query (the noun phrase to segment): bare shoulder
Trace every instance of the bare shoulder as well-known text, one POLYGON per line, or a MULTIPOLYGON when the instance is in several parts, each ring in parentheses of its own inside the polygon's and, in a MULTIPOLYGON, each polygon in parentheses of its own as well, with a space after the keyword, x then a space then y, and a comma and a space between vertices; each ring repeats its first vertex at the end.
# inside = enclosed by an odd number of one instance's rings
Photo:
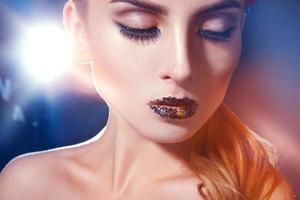
MULTIPOLYGON (((41 162, 41 156, 30 155, 23 155, 13 159, 2 171, 0 175, 0 199, 16 199, 21 198, 25 199, 30 197, 32 189, 39 186, 36 181, 38 176, 39 178, 42 173, 43 175, 42 166, 45 159, 41 162)), ((36 188, 37 190, 40 188, 36 188)))
MULTIPOLYGON (((17 199, 45 199, 45 195, 50 195, 53 190, 66 191, 70 186, 70 172, 75 165, 73 159, 78 154, 83 151, 83 147, 79 147, 75 148, 62 148, 45 151, 26 154, 17 157, 10 161, 2 171, 0 175, 0 199, 8 199, 12 200, 17 199)), ((56 199, 61 199, 57 197, 56 199)))

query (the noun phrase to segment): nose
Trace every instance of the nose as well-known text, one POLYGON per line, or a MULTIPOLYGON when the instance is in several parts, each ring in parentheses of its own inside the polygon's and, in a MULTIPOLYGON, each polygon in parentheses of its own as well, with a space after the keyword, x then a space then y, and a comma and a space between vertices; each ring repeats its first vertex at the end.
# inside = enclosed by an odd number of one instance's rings
POLYGON ((183 83, 191 80, 192 78, 192 70, 190 57, 189 52, 192 50, 190 50, 187 31, 183 30, 183 28, 177 27, 175 27, 173 32, 172 37, 169 37, 167 45, 168 47, 166 54, 167 59, 166 57, 167 62, 166 65, 166 70, 163 75, 164 80, 165 79, 171 79, 179 85, 183 84, 183 83))

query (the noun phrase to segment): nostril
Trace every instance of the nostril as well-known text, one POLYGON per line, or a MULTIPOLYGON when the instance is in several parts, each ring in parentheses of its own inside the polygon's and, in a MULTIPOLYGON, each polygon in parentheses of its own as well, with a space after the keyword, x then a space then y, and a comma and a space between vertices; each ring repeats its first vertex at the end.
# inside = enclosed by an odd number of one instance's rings
POLYGON ((161 78, 165 79, 171 79, 171 77, 167 75, 166 75, 161 78))
POLYGON ((187 76, 184 78, 179 78, 174 76, 174 77, 168 75, 164 75, 163 77, 162 75, 162 80, 164 80, 169 82, 173 84, 180 85, 185 84, 183 83, 191 82, 192 78, 192 76, 187 76))

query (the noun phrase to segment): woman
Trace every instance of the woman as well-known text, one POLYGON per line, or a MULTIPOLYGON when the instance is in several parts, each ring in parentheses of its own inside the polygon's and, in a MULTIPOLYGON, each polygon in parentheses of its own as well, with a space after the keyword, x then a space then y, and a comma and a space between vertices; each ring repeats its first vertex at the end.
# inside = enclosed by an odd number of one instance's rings
POLYGON ((109 117, 106 125, 96 137, 81 144, 19 157, 11 162, 2 172, 0 182, 0 199, 101 199, 160 200, 164 199, 181 200, 218 199, 293 199, 292 191, 276 166, 276 155, 271 145, 250 130, 224 105, 223 100, 232 75, 240 59, 241 47, 241 34, 245 19, 245 8, 249 2, 242 0, 121 0, 74 0, 66 3, 64 10, 64 25, 74 39, 77 62, 91 64, 93 79, 96 90, 109 106, 109 117))

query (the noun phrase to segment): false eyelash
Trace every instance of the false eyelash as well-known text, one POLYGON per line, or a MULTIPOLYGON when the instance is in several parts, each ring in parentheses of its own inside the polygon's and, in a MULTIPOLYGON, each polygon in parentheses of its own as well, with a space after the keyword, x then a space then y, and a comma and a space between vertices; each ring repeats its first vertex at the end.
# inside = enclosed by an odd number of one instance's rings
POLYGON ((154 42, 160 34, 160 30, 158 28, 154 27, 153 27, 146 29, 139 29, 128 27, 122 24, 118 23, 117 24, 120 28, 120 33, 124 35, 126 37, 130 39, 132 39, 139 42, 146 42, 150 41, 154 42))
POLYGON ((226 42, 230 41, 231 36, 234 31, 236 28, 237 27, 232 27, 227 30, 223 32, 218 32, 205 30, 201 29, 197 31, 198 34, 203 37, 207 39, 211 40, 215 42, 226 42))
MULTIPOLYGON (((153 42, 157 39, 160 34, 161 33, 159 29, 155 27, 153 27, 146 29, 138 29, 129 27, 124 25, 120 23, 117 23, 120 29, 120 33, 126 37, 133 40, 140 42, 153 42)), ((197 32, 200 36, 210 40, 214 42, 227 42, 229 41, 232 34, 236 28, 237 27, 232 27, 227 30, 223 32, 217 32, 200 29, 197 32)))

